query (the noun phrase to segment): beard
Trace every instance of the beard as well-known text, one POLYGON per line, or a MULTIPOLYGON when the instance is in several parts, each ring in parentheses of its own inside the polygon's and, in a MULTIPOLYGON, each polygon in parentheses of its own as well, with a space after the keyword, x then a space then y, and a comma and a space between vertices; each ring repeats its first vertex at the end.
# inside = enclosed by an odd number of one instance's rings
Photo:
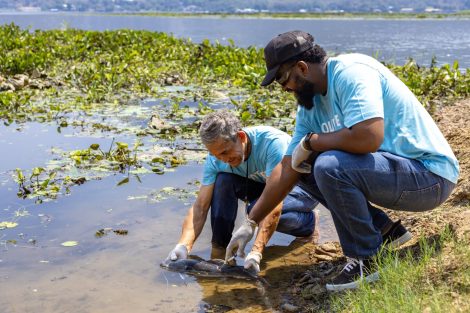
POLYGON ((295 89, 295 96, 297 100, 299 105, 306 108, 308 110, 312 109, 314 105, 314 101, 313 99, 315 95, 314 88, 314 84, 300 77, 296 80, 296 84, 301 87, 299 87, 296 91, 295 89))

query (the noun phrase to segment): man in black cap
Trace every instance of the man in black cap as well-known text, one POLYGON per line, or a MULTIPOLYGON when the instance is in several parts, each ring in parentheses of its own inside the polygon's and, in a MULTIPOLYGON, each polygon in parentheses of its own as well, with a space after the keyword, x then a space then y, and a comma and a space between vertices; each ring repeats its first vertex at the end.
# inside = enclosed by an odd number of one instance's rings
POLYGON ((360 54, 347 54, 329 58, 321 47, 316 44, 310 34, 300 31, 292 31, 279 35, 271 40, 265 48, 267 73, 261 85, 266 86, 276 80, 285 91, 294 93, 299 105, 293 138, 281 163, 272 171, 269 185, 247 217, 247 221, 233 235, 227 249, 226 260, 238 250, 239 254, 253 235, 255 227, 281 200, 300 178, 300 184, 331 212, 344 254, 349 260, 341 272, 325 287, 332 291, 355 288, 360 280, 374 281, 379 278, 373 260, 383 243, 396 247, 411 239, 411 235, 398 221, 393 223, 387 215, 373 204, 392 209, 418 212, 433 209, 445 201, 455 186, 459 173, 458 163, 450 147, 435 123, 411 91, 389 70, 374 58, 360 54))

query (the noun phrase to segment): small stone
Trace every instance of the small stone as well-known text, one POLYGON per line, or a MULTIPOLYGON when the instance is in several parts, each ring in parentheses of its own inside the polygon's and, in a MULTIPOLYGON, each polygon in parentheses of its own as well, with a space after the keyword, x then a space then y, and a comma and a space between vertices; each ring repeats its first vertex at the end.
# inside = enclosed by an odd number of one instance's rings
POLYGON ((318 259, 316 260, 323 261, 330 261, 334 259, 331 256, 327 255, 316 254, 315 257, 318 259))
POLYGON ((13 85, 15 90, 18 90, 23 88, 27 85, 27 81, 25 79, 19 78, 10 78, 9 81, 9 83, 13 85))
POLYGON ((302 277, 298 280, 298 283, 303 283, 308 281, 312 277, 310 273, 309 272, 305 272, 307 273, 304 273, 302 277))
POLYGON ((326 252, 338 252, 338 250, 335 244, 333 243, 325 243, 318 247, 321 249, 326 252))
POLYGON ((4 83, 0 83, 0 91, 15 91, 15 86, 14 88, 13 84, 6 82, 2 82, 4 83))
POLYGON ((35 69, 34 68, 31 74, 31 78, 34 79, 36 79, 41 77, 41 72, 40 74, 39 70, 35 69))
POLYGON ((149 123, 149 127, 153 129, 161 129, 166 127, 167 126, 165 123, 158 115, 154 114, 155 115, 152 115, 150 120, 149 123))
POLYGON ((32 81, 29 85, 30 88, 33 89, 43 89, 44 87, 40 82, 36 81, 32 81))
POLYGON ((285 303, 281 305, 281 309, 286 312, 297 312, 299 311, 299 307, 296 306, 289 303, 285 303))
POLYGON ((165 80, 165 84, 168 85, 173 85, 174 79, 171 77, 167 77, 165 80))

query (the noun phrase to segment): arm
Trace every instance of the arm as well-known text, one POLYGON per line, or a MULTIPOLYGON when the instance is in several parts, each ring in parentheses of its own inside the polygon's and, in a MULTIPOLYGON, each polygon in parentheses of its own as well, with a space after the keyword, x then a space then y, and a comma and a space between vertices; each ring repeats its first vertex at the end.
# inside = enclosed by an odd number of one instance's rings
POLYGON ((321 152, 331 150, 340 150, 352 153, 357 153, 359 154, 376 152, 382 143, 384 136, 384 123, 383 118, 372 118, 358 123, 349 128, 344 128, 338 131, 330 133, 314 134, 310 139, 310 145, 313 150, 321 152))
POLYGON ((371 67, 358 64, 347 67, 339 72, 331 87, 336 93, 342 115, 343 115, 342 122, 345 128, 329 133, 325 133, 313 135, 310 140, 311 147, 316 151, 341 150, 347 152, 360 154, 376 152, 382 144, 384 137, 384 115, 383 88, 379 72, 371 67))
POLYGON ((293 188, 299 178, 300 174, 292 169, 291 164, 291 156, 284 156, 281 162, 275 167, 267 180, 265 188, 263 192, 248 216, 248 218, 258 223, 259 223, 269 214, 277 209, 280 211, 281 202, 293 188))
POLYGON ((183 223, 181 236, 177 244, 184 244, 189 252, 191 250, 193 245, 196 240, 200 234, 202 230, 206 220, 210 205, 212 197, 214 186, 213 184, 209 185, 203 185, 201 186, 197 197, 195 202, 188 212, 183 223))
POLYGON ((251 251, 245 259, 244 268, 258 272, 260 271, 260 262, 262 258, 262 254, 267 243, 272 236, 277 227, 280 218, 282 207, 282 201, 274 209, 270 214, 263 219, 259 226, 259 229, 254 243, 251 251))
POLYGON ((282 202, 275 207, 273 211, 266 216, 262 221, 259 226, 259 230, 252 248, 252 252, 258 252, 262 254, 266 245, 276 229, 281 215, 282 206, 282 202))

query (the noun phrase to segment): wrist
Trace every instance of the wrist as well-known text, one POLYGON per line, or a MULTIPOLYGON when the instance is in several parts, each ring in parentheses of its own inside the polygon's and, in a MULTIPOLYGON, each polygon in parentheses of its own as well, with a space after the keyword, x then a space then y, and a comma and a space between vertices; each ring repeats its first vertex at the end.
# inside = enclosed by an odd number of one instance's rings
POLYGON ((253 249, 249 254, 249 255, 254 256, 256 256, 260 261, 262 258, 262 253, 257 251, 253 251, 253 249))
POLYGON ((185 247, 188 253, 189 253, 190 249, 191 251, 192 245, 185 243, 179 243, 175 246, 177 247, 180 246, 185 247))
POLYGON ((252 227, 253 229, 257 227, 258 226, 258 222, 257 224, 254 220, 250 219, 248 215, 246 215, 246 219, 245 220, 246 224, 252 227))
POLYGON ((313 149, 311 145, 311 138, 314 134, 313 132, 309 132, 304 138, 302 142, 302 146, 305 150, 312 151, 313 151, 313 149))
POLYGON ((264 250, 266 244, 259 241, 258 242, 258 237, 257 239, 254 243, 252 248, 251 253, 257 253, 262 254, 264 250))

